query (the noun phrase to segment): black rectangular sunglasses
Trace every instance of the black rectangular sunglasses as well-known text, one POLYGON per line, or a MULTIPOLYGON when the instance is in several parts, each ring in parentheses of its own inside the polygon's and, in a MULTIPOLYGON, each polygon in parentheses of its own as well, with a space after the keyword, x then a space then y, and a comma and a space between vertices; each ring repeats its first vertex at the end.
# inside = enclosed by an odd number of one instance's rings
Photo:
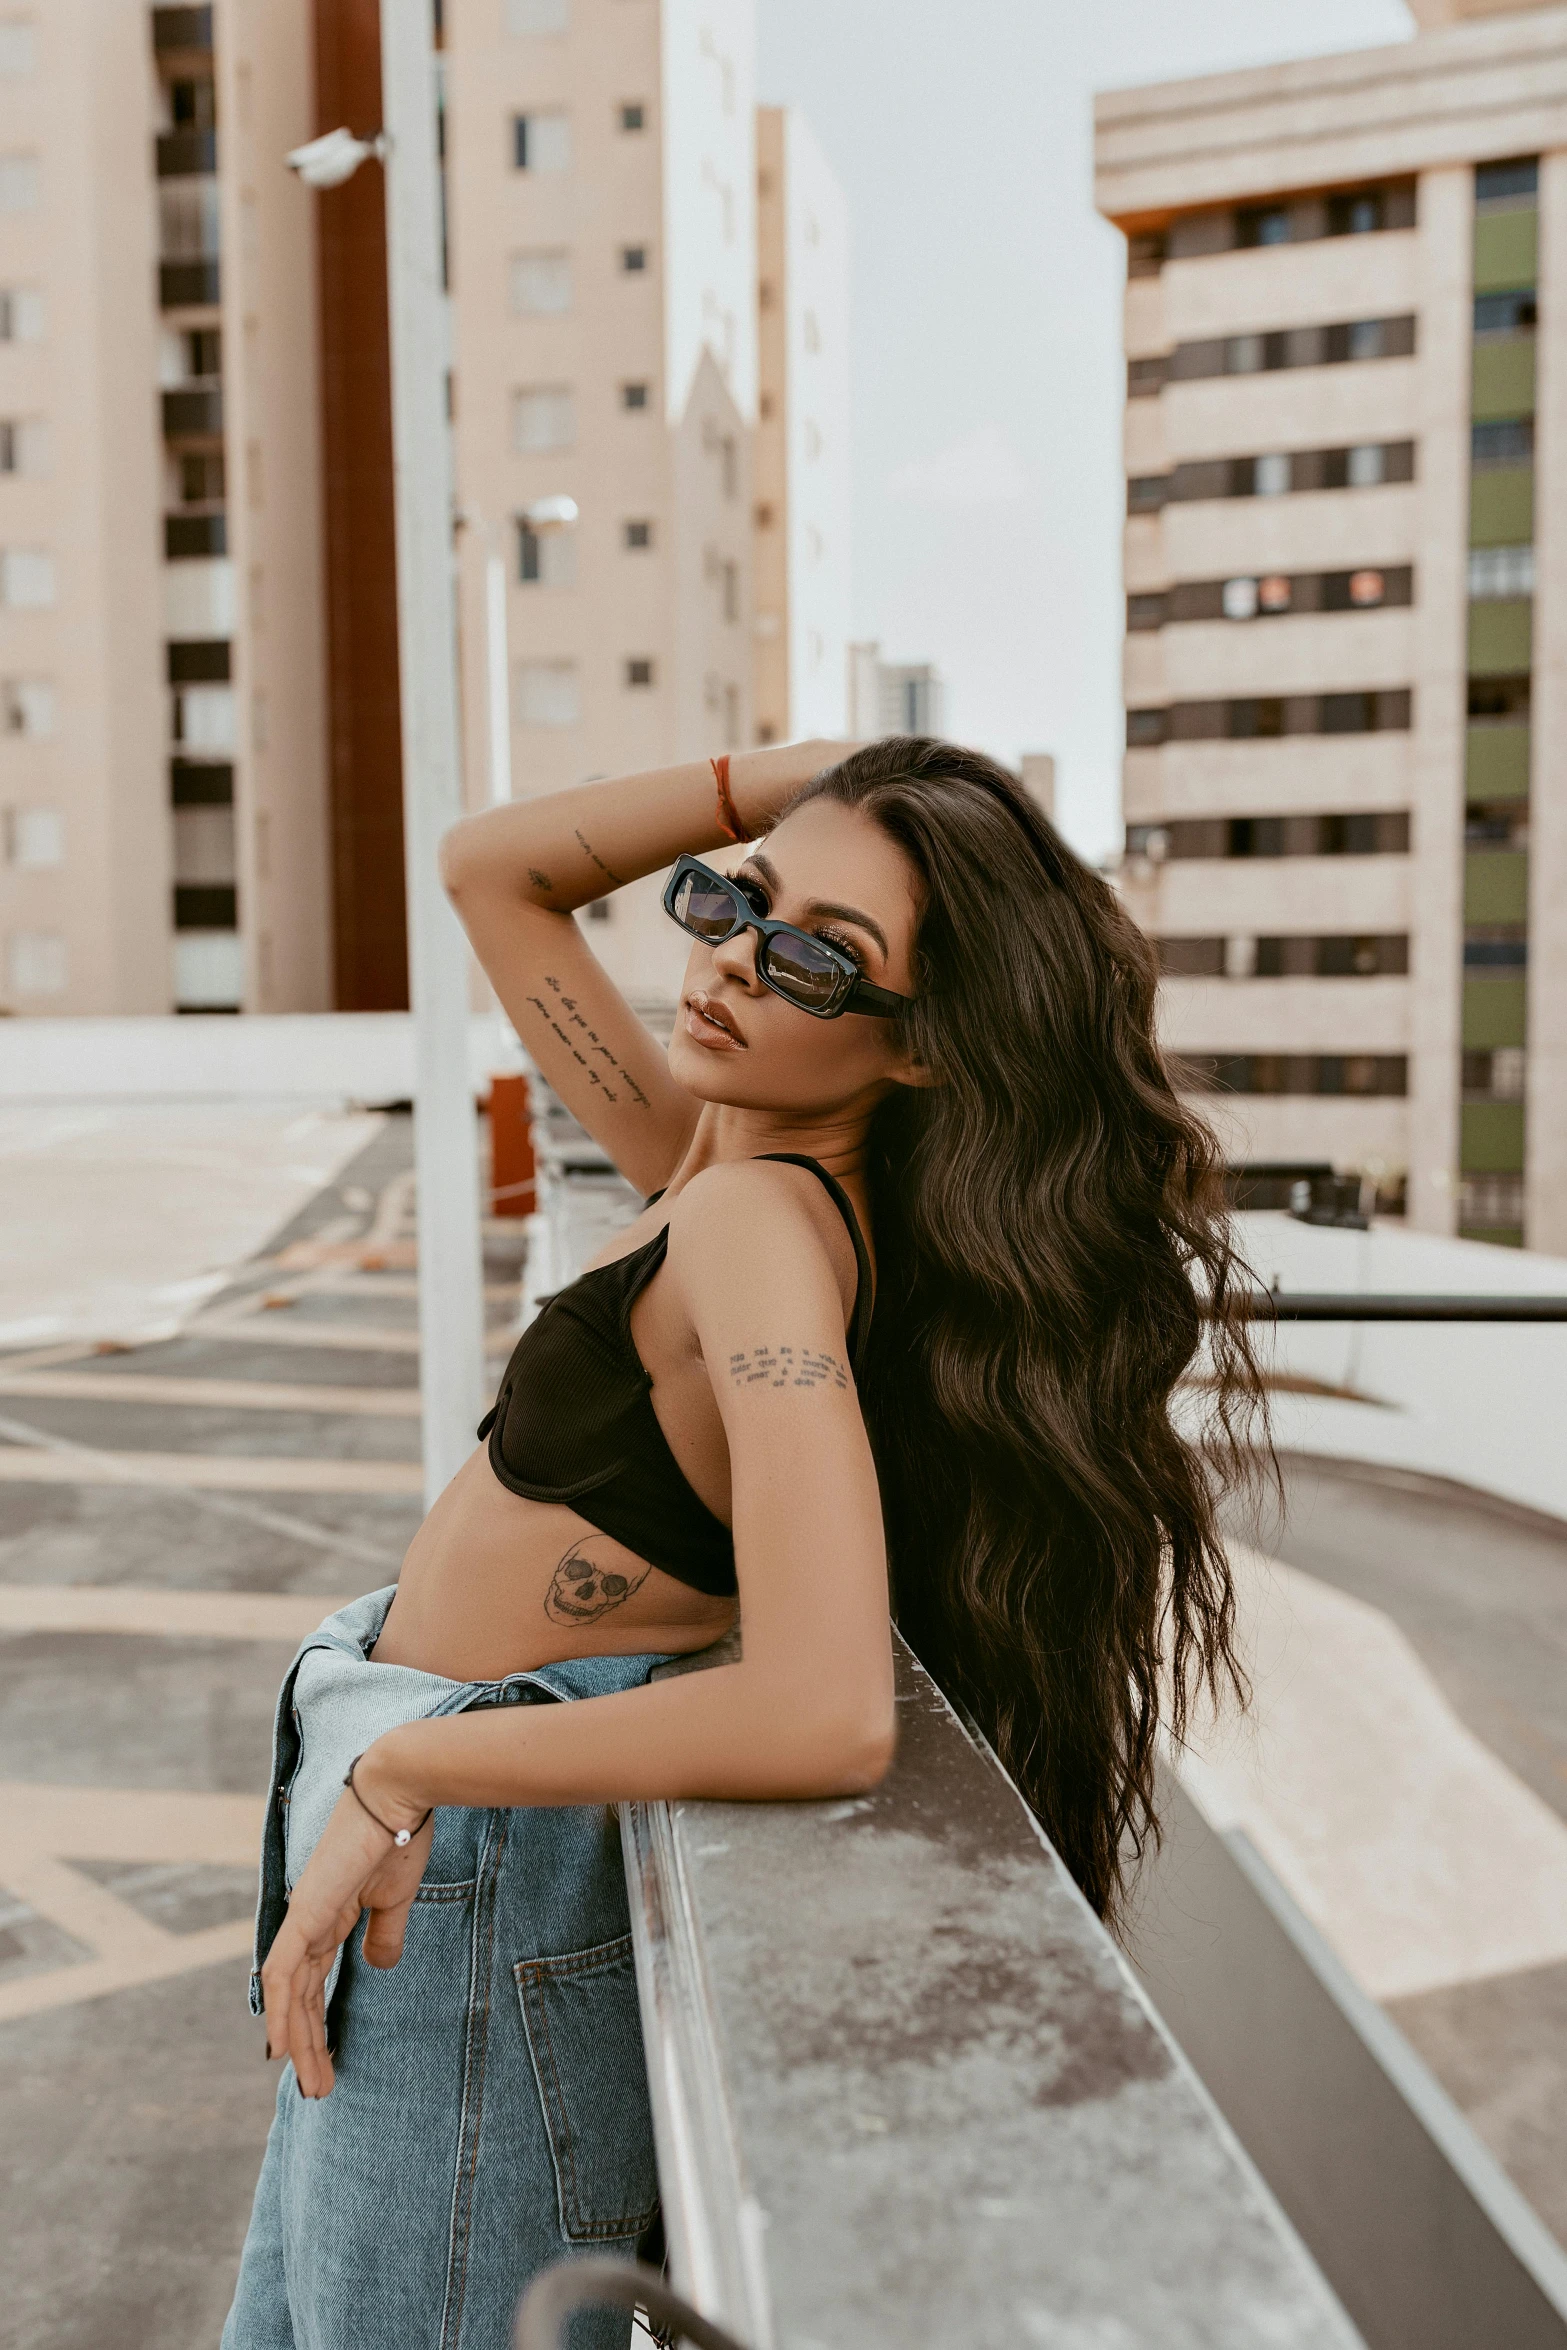
POLYGON ((829 1019, 850 1011, 881 1018, 897 1017, 912 999, 868 983, 851 957, 830 942, 786 923, 757 915, 740 885, 708 867, 692 855, 683 855, 676 863, 663 896, 664 909, 683 930, 715 947, 747 929, 757 934, 756 972, 763 985, 814 1017, 829 1019))

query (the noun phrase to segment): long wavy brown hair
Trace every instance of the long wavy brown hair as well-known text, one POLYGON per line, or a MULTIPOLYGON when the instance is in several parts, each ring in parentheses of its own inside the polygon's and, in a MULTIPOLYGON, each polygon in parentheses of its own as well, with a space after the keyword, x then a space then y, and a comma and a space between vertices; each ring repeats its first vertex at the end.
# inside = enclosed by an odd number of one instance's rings
POLYGON ((893 737, 858 751, 816 777, 795 802, 829 798, 871 818, 911 859, 923 894, 909 1039, 934 1081, 927 1091, 897 1087, 873 1117, 868 1158, 881 1278, 862 1388, 887 1520, 896 1621, 921 1660, 988 1738, 1097 1913, 1114 1923, 1139 1855, 1159 1833, 1154 1772, 1161 1723, 1180 1741, 1199 1692, 1245 1691, 1233 1644, 1235 1598, 1217 1513, 1221 1495, 1271 1463, 1263 1388, 1241 1307, 1253 1283, 1232 1242, 1219 1144, 1204 1119, 1178 1097, 1155 1037, 1156 959, 1108 884, 1071 852, 1013 777, 985 756, 935 739, 893 737), (1171 1398, 1201 1353, 1202 1426, 1177 1426, 1171 1398))

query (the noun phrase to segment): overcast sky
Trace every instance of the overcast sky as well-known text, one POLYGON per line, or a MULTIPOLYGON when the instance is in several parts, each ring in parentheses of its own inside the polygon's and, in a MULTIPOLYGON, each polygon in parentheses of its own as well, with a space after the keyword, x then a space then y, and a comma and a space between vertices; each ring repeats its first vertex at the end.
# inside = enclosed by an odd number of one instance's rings
POLYGON ((1118 838, 1121 467, 1119 459, 1121 239, 1091 209, 1092 96, 1096 90, 1398 40, 1413 28, 1400 0, 1100 0, 760 0, 760 99, 801 108, 846 189, 853 234, 854 629, 896 660, 934 659, 947 682, 947 731, 1010 760, 1025 748, 1055 751, 1059 813, 1070 838, 1098 857, 1118 838))

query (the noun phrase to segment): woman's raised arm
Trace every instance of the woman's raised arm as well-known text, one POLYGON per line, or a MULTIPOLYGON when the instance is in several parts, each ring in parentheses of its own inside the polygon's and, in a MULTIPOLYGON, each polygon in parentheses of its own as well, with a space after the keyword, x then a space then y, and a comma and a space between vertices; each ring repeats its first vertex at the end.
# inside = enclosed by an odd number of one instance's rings
MULTIPOLYGON (((661 870, 683 851, 707 851, 722 842, 713 772, 705 760, 580 786, 486 811, 456 825, 442 843, 442 878, 481 962, 521 1040, 561 1099, 637 1187, 647 1192, 665 1183, 688 1141, 697 1106, 670 1077, 662 1051, 602 968, 572 916, 576 909, 624 884, 661 870)), ((732 754, 729 787, 742 820, 762 831, 817 769, 842 753, 843 745, 809 742, 732 754)))

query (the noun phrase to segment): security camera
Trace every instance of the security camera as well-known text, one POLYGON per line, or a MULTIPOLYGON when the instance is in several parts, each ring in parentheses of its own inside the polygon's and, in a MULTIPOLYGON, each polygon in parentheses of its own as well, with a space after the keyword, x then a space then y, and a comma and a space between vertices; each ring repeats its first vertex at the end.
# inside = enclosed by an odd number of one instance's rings
POLYGON ((340 127, 289 152, 284 160, 307 186, 321 191, 346 182, 367 159, 384 160, 390 144, 385 133, 378 133, 370 140, 360 139, 346 127, 340 127))

